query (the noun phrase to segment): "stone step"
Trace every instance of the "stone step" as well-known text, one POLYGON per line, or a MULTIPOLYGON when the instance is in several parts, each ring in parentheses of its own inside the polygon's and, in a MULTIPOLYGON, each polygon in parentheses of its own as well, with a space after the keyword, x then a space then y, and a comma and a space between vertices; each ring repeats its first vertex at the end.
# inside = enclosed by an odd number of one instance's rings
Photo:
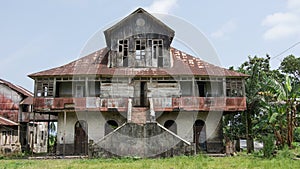
POLYGON ((141 124, 145 124, 147 120, 147 118, 148 108, 142 107, 133 107, 132 110, 131 121, 132 123, 141 124))

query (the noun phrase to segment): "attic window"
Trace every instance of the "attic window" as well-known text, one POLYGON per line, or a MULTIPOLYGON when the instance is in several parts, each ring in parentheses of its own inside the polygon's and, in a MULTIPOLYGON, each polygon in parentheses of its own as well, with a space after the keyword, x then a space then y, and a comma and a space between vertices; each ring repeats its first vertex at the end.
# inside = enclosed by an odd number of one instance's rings
POLYGON ((146 46, 146 40, 144 39, 139 39, 135 41, 135 46, 136 52, 135 50, 136 55, 136 59, 140 60, 145 58, 146 50, 145 52, 146 46))
POLYGON ((153 46, 152 44, 153 50, 153 58, 156 59, 158 58, 158 67, 163 67, 163 40, 161 39, 155 39, 157 40, 153 40, 153 46))
POLYGON ((126 39, 124 40, 119 40, 118 43, 118 51, 119 55, 123 56, 123 65, 124 67, 128 67, 128 40, 126 39))

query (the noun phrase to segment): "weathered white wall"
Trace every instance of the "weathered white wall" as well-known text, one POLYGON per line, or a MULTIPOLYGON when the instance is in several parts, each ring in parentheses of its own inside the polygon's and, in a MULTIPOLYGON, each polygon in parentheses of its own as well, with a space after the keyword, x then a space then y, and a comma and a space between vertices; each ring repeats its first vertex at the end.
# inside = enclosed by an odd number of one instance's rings
MULTIPOLYGON (((160 117, 159 116, 157 120, 162 126, 168 120, 173 120, 176 122, 177 126, 177 135, 186 140, 186 141, 193 142, 193 126, 195 121, 198 120, 203 120, 206 124, 206 133, 207 133, 206 138, 212 137, 216 137, 218 133, 218 132, 213 131, 217 128, 216 127, 220 121, 220 119, 214 118, 217 116, 212 114, 210 117, 211 119, 208 121, 206 121, 209 113, 207 112, 186 112, 184 111, 180 112, 173 112, 163 113, 160 117), (209 124, 206 123, 211 123, 209 124)), ((212 112, 210 113, 214 113, 216 112, 212 112)))
POLYGON ((124 117, 119 114, 120 113, 110 112, 103 112, 105 113, 97 112, 67 112, 66 121, 66 127, 64 124, 64 113, 62 112, 58 114, 58 127, 57 125, 58 130, 57 132, 58 144, 63 144, 64 130, 65 132, 65 144, 72 144, 74 143, 75 125, 77 121, 82 120, 86 121, 88 125, 88 140, 94 140, 94 142, 96 142, 100 140, 105 134, 105 125, 106 121, 111 120, 115 120, 119 125, 119 126, 123 124, 124 122, 124 117))

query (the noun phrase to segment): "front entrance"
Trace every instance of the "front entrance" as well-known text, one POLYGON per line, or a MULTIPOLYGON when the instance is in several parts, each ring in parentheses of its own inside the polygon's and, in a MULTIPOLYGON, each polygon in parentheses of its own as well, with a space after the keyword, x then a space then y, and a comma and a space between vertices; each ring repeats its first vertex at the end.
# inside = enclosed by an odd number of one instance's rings
POLYGON ((207 150, 206 145, 206 131, 205 122, 201 120, 196 120, 193 127, 194 132, 193 136, 194 134, 194 140, 193 138, 195 145, 196 143, 196 149, 197 153, 199 151, 205 151, 207 150))
POLYGON ((147 95, 147 82, 142 81, 138 81, 135 83, 134 90, 134 103, 133 105, 137 107, 147 107, 149 105, 147 95))
POLYGON ((77 155, 86 155, 88 151, 88 134, 87 136, 88 130, 88 126, 86 122, 81 120, 82 121, 77 121, 75 125, 75 134, 74 149, 74 153, 77 155))
POLYGON ((146 92, 147 88, 147 83, 145 82, 141 82, 140 97, 140 106, 141 106, 143 107, 147 105, 147 90, 146 92))

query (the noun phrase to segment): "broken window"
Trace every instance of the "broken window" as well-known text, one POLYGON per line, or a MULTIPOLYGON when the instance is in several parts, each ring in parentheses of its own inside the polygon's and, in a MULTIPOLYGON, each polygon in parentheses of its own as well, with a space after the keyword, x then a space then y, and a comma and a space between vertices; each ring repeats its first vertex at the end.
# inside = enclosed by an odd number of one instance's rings
POLYGON ((146 52, 146 40, 144 39, 137 39, 135 42, 135 49, 136 59, 139 60, 143 60, 145 58, 146 52))
POLYGON ((72 97, 72 82, 57 82, 56 85, 56 97, 72 97))
POLYGON ((36 81, 36 96, 39 97, 44 97, 53 96, 53 85, 54 81, 53 78, 38 78, 36 81))
POLYGON ((163 40, 161 39, 155 39, 157 40, 153 40, 152 49, 153 47, 153 59, 158 59, 158 67, 163 67, 163 40))
POLYGON ((190 81, 181 81, 180 83, 181 91, 181 95, 184 96, 190 96, 194 95, 192 93, 192 82, 190 81))
POLYGON ((229 97, 242 97, 244 95, 243 92, 243 86, 242 79, 226 79, 226 96, 229 97))
POLYGON ((118 43, 118 50, 119 56, 120 54, 123 58, 123 65, 124 67, 128 67, 128 40, 126 39, 124 40, 119 40, 118 43))
POLYGON ((99 97, 100 95, 100 82, 98 81, 89 81, 88 84, 89 95, 87 96, 92 97, 99 97))
POLYGON ((79 83, 75 84, 75 97, 85 97, 85 85, 82 83, 79 83))

